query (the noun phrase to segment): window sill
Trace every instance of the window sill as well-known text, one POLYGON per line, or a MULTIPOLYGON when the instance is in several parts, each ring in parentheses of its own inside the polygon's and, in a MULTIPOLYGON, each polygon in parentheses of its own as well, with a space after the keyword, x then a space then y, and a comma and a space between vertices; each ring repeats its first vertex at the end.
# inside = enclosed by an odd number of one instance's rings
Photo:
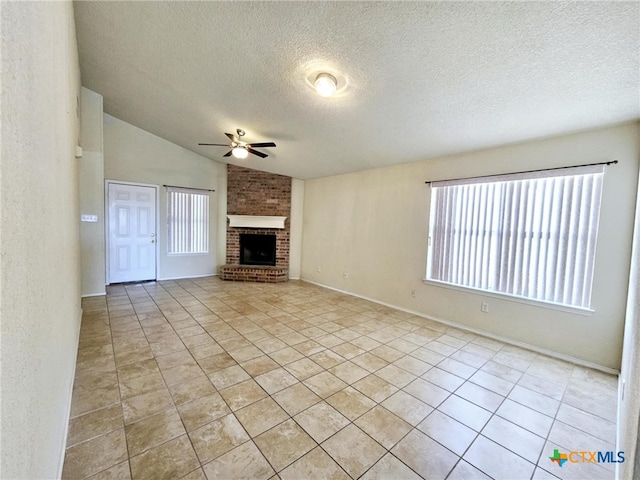
POLYGON ((443 288, 490 297, 512 302, 550 309, 563 312, 575 314, 583 316, 591 316, 595 311, 588 308, 578 307, 531 299, 508 294, 483 290, 470 287, 456 285, 444 282, 427 279, 422 280, 426 285, 430 285, 443 288))

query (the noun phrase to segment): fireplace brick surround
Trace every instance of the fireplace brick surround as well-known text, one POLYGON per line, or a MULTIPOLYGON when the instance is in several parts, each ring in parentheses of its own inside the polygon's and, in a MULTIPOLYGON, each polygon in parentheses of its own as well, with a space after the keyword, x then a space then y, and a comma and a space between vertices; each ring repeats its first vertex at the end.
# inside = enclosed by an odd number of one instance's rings
POLYGON ((291 191, 291 178, 284 176, 231 165, 227 165, 227 215, 286 216, 285 229, 239 228, 227 226, 226 264, 219 268, 219 275, 224 280, 276 283, 288 280, 290 233, 291 191), (249 233, 261 235, 272 234, 276 236, 276 266, 240 265, 240 234, 249 233))

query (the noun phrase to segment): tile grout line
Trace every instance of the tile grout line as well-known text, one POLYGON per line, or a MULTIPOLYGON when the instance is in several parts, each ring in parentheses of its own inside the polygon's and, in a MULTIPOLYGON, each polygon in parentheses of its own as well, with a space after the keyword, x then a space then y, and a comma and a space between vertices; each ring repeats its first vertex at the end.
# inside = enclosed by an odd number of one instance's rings
MULTIPOLYGON (((278 470, 275 467, 269 460, 270 459, 266 458, 257 445, 255 444, 254 437, 247 431, 245 426, 237 418, 234 411, 230 406, 226 400, 221 396, 222 401, 223 401, 229 410, 231 412, 227 415, 233 415, 236 419, 249 439, 245 442, 242 443, 242 444, 235 447, 227 452, 224 453, 212 459, 207 462, 203 463, 202 461, 197 454, 197 449, 196 451, 195 447, 191 441, 191 437, 188 434, 188 432, 185 424, 184 426, 185 430, 189 439, 192 444, 192 447, 196 453, 198 460, 200 464, 200 469, 201 467, 204 471, 204 466, 210 463, 230 452, 234 449, 249 442, 251 442, 261 454, 265 460, 271 467, 275 474, 278 474, 278 470)), ((293 417, 287 414, 288 416, 288 418, 277 424, 270 427, 267 431, 271 429, 272 428, 274 428, 290 419, 294 421, 295 423, 295 419, 293 419, 293 417)), ((258 384, 263 391, 267 396, 264 398, 268 398, 272 399, 277 405, 277 402, 272 398, 271 394, 268 393, 270 392, 265 391, 263 387, 262 386, 258 384)), ((244 370, 240 364, 236 361, 236 365, 240 366, 250 377, 250 379, 255 380, 253 376, 244 370)), ((241 408, 235 411, 239 411, 256 403, 258 402, 256 401, 241 408)), ((202 425, 196 428, 200 428, 206 425, 208 425, 214 421, 215 421, 215 419, 210 422, 202 425)), ((234 328, 235 331, 244 338, 247 338, 239 332, 234 328)), ((225 352, 231 356, 227 350, 223 347, 221 346, 225 352)), ((229 388, 233 386, 238 384, 237 382, 236 384, 230 385, 225 388, 229 388)), ((219 394, 220 392, 220 390, 216 389, 218 388, 214 386, 214 387, 219 394)), ((209 377, 203 370, 203 372, 208 379, 209 377)), ((195 318, 194 320, 201 326, 201 325, 195 318)), ((258 435, 256 435, 256 437, 266 432, 266 431, 258 435)), ((284 467, 281 471, 285 469, 284 468, 287 468, 288 465, 284 467)), ((316 446, 319 446, 319 443, 318 445, 316 441, 316 446)), ((195 363, 198 363, 197 360, 193 359, 197 362, 195 363)), ((292 462, 293 464, 297 459, 292 462)), ((202 302, 199 301, 203 306, 202 302)), ((252 344, 254 343, 252 342, 251 342, 252 344)))
MULTIPOLYGON (((172 402, 173 406, 180 420, 186 436, 191 446, 198 461, 199 466, 187 474, 188 475, 192 472, 203 468, 202 462, 201 462, 196 450, 191 440, 187 426, 179 412, 178 405, 176 405, 174 397, 171 393, 169 385, 167 385, 166 380, 159 365, 157 364, 156 355, 152 352, 154 360, 158 366, 159 371, 172 402)), ((153 296, 148 292, 147 288, 143 284, 143 287, 154 303, 159 310, 165 320, 171 327, 174 332, 179 338, 185 347, 192 359, 196 361, 193 357, 191 353, 180 337, 171 323, 166 317, 162 309, 158 304, 153 296)), ((172 441, 181 436, 181 435, 170 439, 158 445, 151 447, 138 454, 140 455, 154 448, 172 441)), ((173 298, 175 299, 162 285, 155 283, 166 292, 173 298)), ((144 327, 141 326, 144 334, 148 342, 148 338, 146 332, 144 332, 144 327)), ((194 321, 195 319, 189 315, 194 321)), ((131 478, 133 479, 133 473, 131 478)), ((149 341, 149 346, 151 343, 149 341)), ((158 412, 158 414, 162 412, 158 412)))
MULTIPOLYGON (((172 408, 176 410, 176 414, 177 412, 185 432, 185 434, 191 443, 186 426, 181 416, 180 415, 172 395, 171 394, 161 369, 157 362, 157 356, 150 347, 151 344, 156 342, 150 342, 147 333, 142 325, 138 316, 138 312, 135 312, 136 316, 138 322, 151 351, 154 361, 158 367, 158 370, 163 382, 164 386, 169 394, 171 400, 172 406, 171 408, 156 412, 136 420, 135 422, 132 422, 128 425, 132 425, 141 421, 143 421, 156 415, 159 415, 168 411, 172 408)), ((178 438, 183 435, 179 435, 178 437, 174 437, 158 444, 147 448, 133 456, 128 455, 128 459, 130 467, 131 474, 131 478, 133 478, 133 470, 131 464, 131 459, 140 456, 154 448, 161 446, 178 438)), ((153 297, 148 293, 146 286, 142 283, 142 287, 158 309, 164 320, 169 324, 173 331, 177 334, 171 323, 166 317, 158 305, 153 297)), ((135 311, 135 303, 131 297, 126 287, 125 286, 125 290, 135 311)), ((196 453, 196 459, 197 455, 194 448, 194 453, 196 453)), ((125 432, 127 426, 125 424, 125 432)), ((179 341, 182 341, 181 337, 179 341)), ((138 302, 141 303, 146 303, 144 302, 138 302)))
MULTIPOLYGON (((253 359, 249 358, 241 363, 229 352, 234 352, 245 347, 223 347, 205 326, 212 323, 223 323, 234 333, 231 336, 226 336, 224 339, 236 336, 248 342, 248 345, 258 349, 262 354, 254 358, 260 358, 263 356, 270 359, 278 365, 277 369, 281 369, 294 377, 296 380, 294 385, 301 384, 308 388, 304 382, 305 380, 314 376, 326 372, 341 380, 347 386, 325 397, 320 397, 319 402, 324 402, 336 409, 327 402, 327 399, 348 387, 353 388, 361 394, 368 398, 368 396, 353 386, 362 379, 375 375, 378 378, 377 372, 380 370, 394 364, 394 366, 416 377, 408 383, 400 387, 383 379, 388 384, 393 385, 397 390, 383 399, 380 402, 374 401, 374 405, 352 420, 347 417, 348 423, 330 436, 323 440, 323 443, 352 424, 378 445, 378 441, 354 423, 360 418, 366 415, 378 406, 380 406, 394 416, 401 418, 382 404, 401 390, 403 392, 422 403, 426 403, 403 389, 418 378, 441 389, 437 383, 433 383, 423 376, 436 367, 450 375, 453 375, 462 380, 462 383, 453 390, 443 389, 447 391, 447 395, 437 406, 432 409, 430 413, 421 420, 417 425, 409 424, 412 427, 396 442, 388 449, 382 445, 385 453, 360 475, 364 475, 389 453, 404 465, 412 471, 414 470, 403 462, 390 451, 414 431, 431 438, 430 436, 423 433, 417 426, 430 416, 435 410, 454 420, 459 421, 442 412, 438 408, 451 396, 455 395, 458 390, 468 383, 501 396, 501 394, 483 386, 470 379, 479 372, 482 372, 508 382, 511 382, 499 376, 481 369, 506 347, 504 345, 499 350, 495 351, 491 357, 485 358, 481 366, 474 366, 462 362, 466 366, 474 369, 473 373, 466 378, 438 366, 446 360, 461 361, 450 357, 461 350, 466 346, 472 344, 483 348, 494 350, 479 343, 474 343, 474 338, 464 340, 466 343, 458 347, 445 342, 442 343, 456 349, 445 356, 443 355, 444 358, 434 365, 413 355, 420 349, 427 348, 427 350, 433 351, 427 347, 428 344, 436 341, 447 334, 449 329, 437 330, 439 337, 431 339, 425 343, 414 343, 415 340, 406 340, 404 336, 409 335, 421 327, 410 321, 410 317, 405 319, 393 317, 393 322, 386 324, 380 320, 390 314, 383 309, 362 310, 363 307, 352 305, 357 308, 347 308, 348 314, 332 319, 329 313, 338 311, 348 305, 341 305, 346 302, 340 301, 341 306, 335 306, 335 308, 327 310, 327 303, 333 307, 330 303, 332 299, 329 296, 323 296, 319 294, 312 297, 314 299, 305 303, 313 307, 313 309, 321 312, 325 310, 325 313, 313 313, 311 310, 301 310, 313 315, 312 316, 303 316, 303 318, 288 312, 291 310, 284 310, 290 305, 293 307, 303 304, 300 297, 285 291, 285 295, 279 297, 272 293, 268 293, 268 287, 261 287, 252 295, 248 293, 242 293, 250 289, 233 288, 226 292, 217 292, 221 294, 219 296, 214 295, 214 291, 206 291, 208 286, 215 285, 207 282, 189 282, 186 286, 180 282, 175 282, 175 289, 169 290, 160 282, 155 282, 154 289, 162 289, 160 295, 155 291, 150 291, 147 286, 142 285, 147 297, 152 301, 148 303, 153 303, 166 323, 170 325, 172 333, 181 341, 182 345, 189 354, 189 355, 210 383, 213 383, 206 372, 200 366, 200 362, 194 357, 194 354, 184 341, 187 337, 183 337, 173 324, 165 315, 163 310, 162 301, 157 298, 165 292, 181 309, 187 313, 189 318, 202 328, 209 338, 213 340, 214 344, 219 345, 225 354, 229 355, 234 360, 234 366, 239 366, 242 371, 250 377, 247 379, 255 382, 267 396, 265 398, 271 399, 277 405, 281 407, 273 396, 290 387, 288 386, 270 394, 254 379, 260 375, 253 376, 245 369, 246 367, 241 364, 245 364, 253 359), (343 342, 335 346, 347 344, 354 346, 360 350, 355 356, 345 357, 338 363, 327 368, 324 365, 318 365, 322 370, 321 372, 304 378, 292 375, 292 371, 288 369, 287 366, 298 361, 298 360, 289 361, 285 363, 278 362, 270 355, 278 351, 288 348, 300 353, 302 356, 300 360, 307 359, 316 364, 311 356, 325 351, 333 352, 333 348, 320 344, 323 347, 319 352, 311 353, 311 350, 306 350, 306 353, 300 351, 295 346, 301 343, 316 342, 315 340, 318 336, 333 335, 339 331, 345 331, 345 335, 349 329, 353 333, 357 334, 355 337, 351 337, 351 332, 347 337, 336 336, 343 342), (266 329, 259 320, 263 320, 259 316, 260 315, 276 320, 279 317, 289 318, 296 317, 296 320, 278 320, 276 325, 282 325, 284 328, 295 322, 307 323, 309 327, 305 327, 303 330, 314 327, 324 331, 322 335, 310 336, 302 334, 306 338, 304 341, 292 343, 284 342, 284 345, 287 345, 279 350, 276 350, 269 353, 266 352, 256 345, 256 342, 260 341, 259 337, 255 341, 245 336, 257 331, 264 331, 268 333, 268 336, 264 338, 271 338, 280 340, 281 337, 291 333, 273 333, 266 329), (372 355, 387 364, 372 371, 366 368, 367 375, 349 383, 329 370, 347 362, 352 363, 362 368, 358 363, 353 362, 354 359, 365 355, 372 355), (371 351, 383 346, 393 348, 391 345, 388 344, 397 340, 403 339, 406 342, 413 344, 414 348, 411 351, 397 350, 402 356, 393 361, 390 361, 378 356, 371 351), (359 339, 374 339, 368 335, 390 328, 394 331, 392 339, 387 338, 386 341, 373 340, 380 344, 368 349, 360 347, 360 345, 352 342, 359 339), (396 365, 396 362, 409 357, 430 366, 429 369, 418 376, 414 373, 396 365), (194 315, 190 310, 201 306, 217 318, 216 322, 207 322, 203 324, 194 315), (230 317, 226 315, 221 317, 208 304, 218 301, 239 315, 230 317), (272 305, 272 308, 266 308, 266 305, 262 309, 255 305, 259 302, 262 302, 262 296, 267 297, 267 292, 269 297, 274 297, 277 302, 272 305), (244 304, 257 311, 256 313, 246 313, 236 309, 232 305, 239 306, 244 304), (340 327, 337 330, 328 331, 323 329, 321 325, 332 322, 335 325, 340 327), (310 318, 322 318, 323 322, 320 325, 305 321, 310 318), (354 316, 353 321, 357 323, 334 323, 338 320, 344 320, 354 316), (246 322, 254 325, 256 329, 248 330, 245 328, 246 322), (248 317, 251 315, 258 315, 258 321, 248 317), (367 320, 358 317, 364 313, 364 316, 370 318, 367 320), (374 327, 369 324, 371 322, 380 323, 374 327), (257 299, 252 303, 252 297, 257 299), (283 298, 289 298, 284 302, 283 298), (402 329, 402 333, 397 330, 402 329), (178 296, 174 295, 177 292, 178 296), (237 327, 243 327, 239 329, 237 327)), ((491 413, 488 419, 478 433, 478 431, 476 431, 473 439, 461 455, 451 452, 457 456, 457 460, 446 476, 450 476, 463 459, 465 454, 482 434, 482 431, 493 418, 497 416, 502 419, 502 417, 497 412, 506 401, 511 393, 527 373, 528 369, 522 372, 519 379, 514 382, 508 393, 503 397, 496 409, 488 411, 491 413)), ((293 417, 306 411, 318 403, 316 402, 295 415, 291 415, 285 411, 288 418, 257 435, 258 436, 290 419, 293 420, 294 424, 296 425, 312 439, 315 445, 308 451, 285 466, 280 471, 286 470, 292 464, 302 459, 319 445, 324 453, 331 457, 327 451, 312 437, 309 434, 296 419, 293 417)), ((140 314, 135 309, 136 304, 147 303, 145 298, 136 296, 132 291, 123 286, 123 289, 136 316, 137 322, 149 346, 152 342, 149 342, 149 337, 138 315, 140 314)), ((107 313, 109 318, 109 331, 111 340, 111 350, 114 356, 114 363, 116 364, 116 378, 118 382, 118 393, 120 398, 120 408, 124 419, 122 391, 120 386, 120 374, 115 360, 115 345, 113 341, 113 326, 108 308, 108 302, 107 302, 107 313)), ((553 418, 551 426, 545 438, 542 439, 547 443, 552 427, 556 422, 559 409, 563 405, 563 400, 571 380, 571 375, 568 381, 565 383, 561 400, 559 402, 553 418)), ((177 406, 161 369, 158 370, 163 381, 163 385, 169 392, 171 398, 171 408, 177 411, 177 406)), ((242 443, 242 446, 250 440, 257 449, 260 450, 255 443, 254 438, 246 431, 246 427, 239 422, 246 436, 250 439, 242 443)), ((178 414, 186 435, 191 444, 191 448, 195 450, 185 423, 178 411, 178 414)), ((229 402, 223 397, 220 397, 230 412, 235 418, 235 412, 230 407, 229 402)), ((125 434, 127 457, 129 462, 129 472, 132 473, 130 457, 128 456, 128 440, 125 434)), ((529 462, 534 463, 534 475, 543 452, 539 453, 537 462, 529 462)), ((518 424, 514 424, 526 431, 541 437, 534 432, 518 424)), ((230 388, 244 381, 238 382, 228 385, 221 390, 225 390, 225 388, 230 388)), ((200 461, 198 457, 199 468, 215 460, 215 458, 205 464, 200 461)), ((157 414, 162 414, 160 411, 136 421, 143 420, 157 414)), ((237 410, 239 411, 257 402, 252 402, 237 410)), ((269 465, 278 473, 269 460, 263 456, 269 465)), ((292 333, 301 333, 299 328, 294 328, 292 333)), ((511 400, 526 408, 532 408, 524 404, 511 400)), ((536 355, 529 364, 529 368, 536 358, 541 356, 536 355)), ((451 451, 444 445, 440 444, 437 440, 431 439, 448 450, 451 451)), ((213 385, 214 391, 220 394, 220 390, 213 385)), ((152 351, 152 357, 154 361, 158 358, 152 351)), ((548 395, 532 390, 532 392, 545 396, 548 395)), ((514 452, 511 452, 526 461, 528 460, 514 452)), ((336 461, 336 464, 344 471, 344 467, 336 461)), ((217 458, 235 449, 237 446, 219 456, 217 458)), ((472 403, 480 408, 485 408, 472 401, 472 403)), ((196 428, 199 428, 212 422, 208 422, 196 428)), ((174 439, 166 440, 163 444, 174 439)), ((343 416, 339 410, 335 410, 343 416)), ((436 351, 435 354, 442 355, 436 351)), ((158 446, 151 447, 145 451, 158 446)), ((454 336, 454 338, 464 339, 454 336)), ((265 374, 272 370, 262 373, 265 374)), ((191 348, 198 347, 194 345, 191 348)), ((474 353, 466 352, 472 355, 474 353)), ((575 371, 575 365, 572 371, 575 371)), ((223 369, 217 369, 216 372, 223 369)), ((184 382, 178 382, 177 385, 184 382)), ((148 313, 148 312, 140 312, 140 313, 148 313)), ((126 432, 126 424, 124 428, 126 432)), ((423 328, 430 328, 427 326, 423 328)), ((191 327, 184 327, 186 329, 191 327)), ((83 413, 83 415, 90 412, 83 413)), ((505 421, 511 421, 507 419, 505 421)))

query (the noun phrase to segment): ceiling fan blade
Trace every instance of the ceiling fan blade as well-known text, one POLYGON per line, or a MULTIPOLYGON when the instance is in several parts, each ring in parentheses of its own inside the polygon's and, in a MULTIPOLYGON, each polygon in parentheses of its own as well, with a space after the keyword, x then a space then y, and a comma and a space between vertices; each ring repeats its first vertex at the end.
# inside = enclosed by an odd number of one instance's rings
POLYGON ((225 133, 225 134, 230 140, 234 142, 236 141, 234 135, 229 133, 225 133))
POLYGON ((223 146, 227 147, 230 145, 226 144, 221 144, 203 143, 198 143, 198 145, 207 146, 223 146))
POLYGON ((250 147, 276 147, 276 144, 272 142, 264 142, 262 143, 253 143, 247 145, 250 147))
POLYGON ((247 146, 247 151, 262 158, 264 158, 268 156, 267 154, 260 152, 251 148, 247 146))
POLYGON ((232 155, 232 150, 231 150, 224 155, 222 156, 224 157, 228 157, 232 155))

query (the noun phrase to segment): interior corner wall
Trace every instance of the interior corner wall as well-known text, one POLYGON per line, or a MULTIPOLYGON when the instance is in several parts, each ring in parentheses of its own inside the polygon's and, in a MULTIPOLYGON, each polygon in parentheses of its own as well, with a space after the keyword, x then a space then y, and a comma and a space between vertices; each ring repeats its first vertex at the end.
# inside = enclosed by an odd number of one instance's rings
POLYGON ((568 135, 356 173, 305 181, 302 268, 303 279, 480 331, 610 369, 619 370, 620 365, 640 156, 639 126, 637 122, 572 135, 568 135), (620 164, 606 168, 596 255, 592 302, 593 314, 586 316, 474 293, 424 284, 427 249, 429 202, 429 188, 425 181, 599 162, 616 159, 620 164), (490 313, 482 313, 480 307, 483 301, 490 303, 490 313))
POLYGON ((2 72, 1 115, 0 216, 0 373, 1 422, 0 477, 8 479, 60 478, 62 469, 80 324, 80 265, 78 187, 78 168, 74 150, 78 142, 80 77, 72 2, 2 2, 0 7, 2 72))
POLYGON ((81 92, 81 134, 80 145, 82 149, 82 157, 78 159, 79 169, 80 214, 97 216, 97 222, 80 222, 81 262, 81 292, 83 296, 105 295, 106 291, 105 286, 105 271, 104 172, 103 143, 103 99, 101 95, 82 87, 81 92))
POLYGON ((104 153, 104 179, 143 184, 159 185, 158 234, 158 262, 157 279, 161 280, 213 275, 216 273, 217 265, 216 259, 218 247, 215 243, 217 238, 219 189, 218 182, 226 165, 213 161, 105 113, 103 117, 104 153), (216 190, 210 193, 210 246, 208 254, 191 254, 171 255, 167 254, 167 197, 164 185, 216 190))

